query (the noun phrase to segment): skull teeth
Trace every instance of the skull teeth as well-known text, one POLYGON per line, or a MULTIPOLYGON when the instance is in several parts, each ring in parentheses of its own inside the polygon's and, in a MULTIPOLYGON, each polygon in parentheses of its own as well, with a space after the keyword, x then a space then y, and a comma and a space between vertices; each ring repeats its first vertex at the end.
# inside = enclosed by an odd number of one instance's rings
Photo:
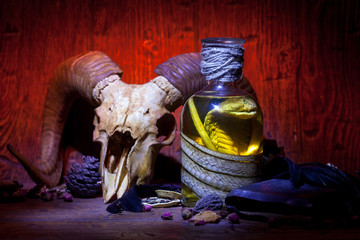
POLYGON ((135 143, 135 141, 131 136, 129 132, 122 133, 118 132, 117 132, 111 136, 108 143, 105 160, 105 166, 108 170, 111 173, 115 173, 119 165, 123 164, 126 160, 131 149, 135 143))
POLYGON ((127 189, 129 185, 128 158, 136 142, 136 140, 132 138, 129 132, 121 133, 123 132, 115 132, 112 136, 108 138, 108 143, 104 146, 102 151, 106 153, 103 156, 102 184, 103 188, 103 196, 105 202, 109 202, 115 197, 120 198, 127 189))
POLYGON ((109 158, 109 169, 112 169, 116 168, 116 162, 114 154, 113 156, 112 154, 109 158))

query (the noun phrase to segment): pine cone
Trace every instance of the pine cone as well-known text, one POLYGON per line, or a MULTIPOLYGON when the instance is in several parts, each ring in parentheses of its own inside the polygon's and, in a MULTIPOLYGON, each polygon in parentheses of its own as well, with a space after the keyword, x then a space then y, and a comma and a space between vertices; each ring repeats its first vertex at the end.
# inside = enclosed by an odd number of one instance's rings
POLYGON ((67 171, 67 176, 64 176, 67 187, 71 192, 74 196, 81 197, 93 197, 101 192, 101 183, 100 185, 101 177, 99 171, 99 166, 100 164, 99 159, 89 156, 83 156, 83 164, 78 164, 76 163, 72 165, 70 171, 67 171))

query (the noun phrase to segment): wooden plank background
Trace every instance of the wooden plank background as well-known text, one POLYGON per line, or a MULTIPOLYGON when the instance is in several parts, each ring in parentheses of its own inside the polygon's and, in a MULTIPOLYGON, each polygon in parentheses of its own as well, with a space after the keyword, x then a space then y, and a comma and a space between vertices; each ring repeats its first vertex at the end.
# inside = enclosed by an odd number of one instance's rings
MULTIPOLYGON (((360 48, 360 2, 355 0, 315 0, 311 1, 293 0, 173 0, 56 0, 52 1, 38 0, 0 0, 0 79, 1 83, 0 106, 0 178, 8 178, 24 182, 30 181, 22 168, 6 149, 6 145, 10 143, 27 157, 38 162, 40 153, 42 114, 47 85, 57 65, 65 59, 88 50, 100 50, 109 55, 124 71, 123 80, 128 83, 143 84, 156 76, 153 72, 157 65, 178 54, 201 51, 200 39, 219 36, 243 38, 247 39, 244 71, 256 90, 264 115, 264 136, 275 140, 284 148, 286 155, 297 163, 316 161, 325 163, 330 162, 342 169, 353 174, 360 168, 360 129, 358 123, 360 119, 360 66, 359 62, 360 48)), ((179 137, 171 147, 163 149, 162 153, 179 161, 179 137)), ((175 112, 178 120, 180 109, 175 112)))

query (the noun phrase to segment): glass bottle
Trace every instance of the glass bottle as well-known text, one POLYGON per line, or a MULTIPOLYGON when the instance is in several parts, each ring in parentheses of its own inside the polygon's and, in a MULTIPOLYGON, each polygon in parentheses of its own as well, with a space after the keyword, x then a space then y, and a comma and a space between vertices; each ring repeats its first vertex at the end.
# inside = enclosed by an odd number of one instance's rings
POLYGON ((208 85, 203 89, 190 97, 183 107, 181 117, 182 181, 182 193, 183 197, 182 204, 186 206, 194 206, 198 199, 212 193, 218 194, 223 199, 234 188, 257 182, 259 178, 263 147, 263 116, 257 100, 247 92, 236 88, 235 81, 242 77, 243 52, 244 50, 242 46, 245 41, 241 39, 227 38, 210 38, 201 40, 203 48, 201 53, 203 57, 201 65, 202 72, 208 81, 208 85), (228 66, 229 62, 236 62, 232 66, 228 66))

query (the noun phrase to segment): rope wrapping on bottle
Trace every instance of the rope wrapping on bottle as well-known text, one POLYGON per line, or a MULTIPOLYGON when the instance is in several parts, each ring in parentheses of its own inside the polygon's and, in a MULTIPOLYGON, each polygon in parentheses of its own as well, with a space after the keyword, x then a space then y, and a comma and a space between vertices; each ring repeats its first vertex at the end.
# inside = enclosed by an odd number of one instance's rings
POLYGON ((235 81, 242 76, 242 71, 244 59, 243 57, 245 49, 241 46, 246 42, 242 39, 226 38, 214 38, 212 39, 205 39, 202 43, 202 47, 201 54, 202 58, 201 65, 201 71, 205 76, 207 80, 218 80, 224 82, 230 82, 235 81))

